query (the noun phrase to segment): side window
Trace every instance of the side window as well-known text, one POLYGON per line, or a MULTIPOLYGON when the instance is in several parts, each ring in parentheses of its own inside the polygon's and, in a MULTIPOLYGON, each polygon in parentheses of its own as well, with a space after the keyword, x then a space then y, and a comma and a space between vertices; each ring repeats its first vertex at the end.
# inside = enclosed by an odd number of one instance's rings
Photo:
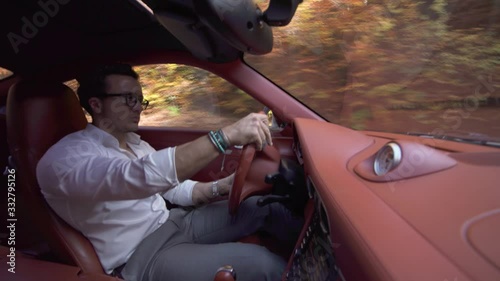
MULTIPOLYGON (((135 66, 134 70, 138 73, 144 96, 150 102, 148 107, 142 114, 139 126, 170 127, 179 127, 205 129, 211 129, 226 126, 251 113, 263 110, 264 106, 240 89, 218 76, 205 70, 190 66, 173 64, 156 64, 152 65, 135 66)), ((78 85, 77 80, 71 80, 64 83, 76 92, 78 85)), ((91 121, 90 115, 86 112, 87 121, 91 121)))
POLYGON ((249 113, 260 111, 265 107, 250 96, 222 78, 207 71, 191 66, 172 64, 158 64, 133 67, 139 75, 145 98, 150 102, 148 107, 142 114, 140 126, 154 126, 183 127, 203 129, 212 129, 216 127, 222 127, 236 121, 249 113))
POLYGON ((9 77, 13 75, 13 73, 9 70, 5 68, 0 67, 0 80, 2 80, 9 77))

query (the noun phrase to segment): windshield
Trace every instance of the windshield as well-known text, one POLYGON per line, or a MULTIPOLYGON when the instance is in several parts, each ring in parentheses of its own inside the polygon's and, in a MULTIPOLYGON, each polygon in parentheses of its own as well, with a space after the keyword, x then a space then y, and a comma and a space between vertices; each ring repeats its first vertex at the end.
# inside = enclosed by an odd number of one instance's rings
POLYGON ((335 0, 305 0, 300 5, 293 20, 288 26, 273 29, 275 41, 272 53, 262 56, 245 55, 245 61, 327 120, 341 125, 360 130, 425 134, 433 136, 455 136, 465 139, 500 141, 500 0, 433 0, 411 1, 389 0, 365 1, 335 0))

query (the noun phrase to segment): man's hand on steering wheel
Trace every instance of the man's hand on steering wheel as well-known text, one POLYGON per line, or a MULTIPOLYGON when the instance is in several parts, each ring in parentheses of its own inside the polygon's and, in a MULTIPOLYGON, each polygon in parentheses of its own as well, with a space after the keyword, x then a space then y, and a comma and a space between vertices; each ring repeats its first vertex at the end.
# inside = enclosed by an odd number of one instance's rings
POLYGON ((243 145, 254 144, 256 149, 260 151, 264 148, 266 144, 272 145, 272 140, 270 131, 268 126, 268 122, 267 115, 259 113, 252 113, 234 123, 228 126, 223 128, 222 130, 227 137, 231 145, 243 145))
MULTIPOLYGON (((272 166, 272 172, 278 169, 279 161, 279 154, 273 146, 272 139, 268 124, 268 118, 266 114, 258 113, 252 113, 227 127, 222 128, 223 133, 227 138, 228 145, 232 146, 236 145, 240 145, 244 146, 240 158, 238 168, 235 173, 229 177, 232 182, 232 186, 229 190, 229 213, 234 214, 236 213, 240 203, 245 197, 255 189, 258 190, 260 185, 265 185, 264 180, 264 174, 260 179, 255 178, 258 182, 255 188, 251 185, 247 188, 245 193, 242 194, 252 163, 256 155, 256 151, 264 152, 260 158, 260 164, 266 164, 262 166, 272 166)), ((221 193, 224 194, 223 190, 221 193)))

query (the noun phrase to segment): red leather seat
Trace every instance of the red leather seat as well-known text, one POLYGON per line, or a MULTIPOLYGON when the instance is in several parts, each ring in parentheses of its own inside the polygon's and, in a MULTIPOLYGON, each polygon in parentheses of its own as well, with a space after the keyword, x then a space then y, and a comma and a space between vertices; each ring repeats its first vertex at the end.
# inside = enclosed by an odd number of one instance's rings
MULTIPOLYGON (((64 221, 49 207, 40 191, 36 178, 36 166, 39 160, 49 148, 67 134, 86 128, 87 121, 75 93, 68 87, 61 83, 43 81, 21 81, 10 87, 7 103, 7 137, 12 156, 16 165, 17 185, 17 190, 30 207, 30 211, 37 228, 48 243, 52 252, 60 262, 79 267, 85 273, 105 274, 103 269, 91 243, 84 235, 70 226, 64 221)), ((234 280, 232 275, 225 269, 217 272, 216 280, 227 281, 234 280)))
POLYGON ((39 160, 50 147, 64 136, 75 131, 85 128, 87 121, 75 93, 68 87, 60 83, 56 83, 36 81, 21 81, 10 87, 7 103, 7 136, 11 153, 17 168, 18 181, 17 183, 18 191, 30 208, 36 227, 48 243, 52 252, 60 262, 80 267, 86 273, 105 273, 91 244, 81 233, 70 226, 57 216, 47 204, 42 195, 36 179, 36 166, 39 160))

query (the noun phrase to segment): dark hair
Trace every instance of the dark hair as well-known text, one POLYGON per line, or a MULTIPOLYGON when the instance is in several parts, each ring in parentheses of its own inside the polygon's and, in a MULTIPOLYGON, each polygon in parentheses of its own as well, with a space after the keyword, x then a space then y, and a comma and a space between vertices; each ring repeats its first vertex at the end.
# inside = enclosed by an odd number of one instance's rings
POLYGON ((96 68, 88 74, 77 79, 79 86, 77 92, 81 105, 88 113, 92 115, 92 110, 89 103, 89 99, 95 96, 100 94, 105 93, 105 89, 106 85, 105 80, 107 76, 115 74, 129 76, 138 79, 138 74, 132 69, 131 65, 122 63, 112 63, 114 64, 101 65, 96 68))

